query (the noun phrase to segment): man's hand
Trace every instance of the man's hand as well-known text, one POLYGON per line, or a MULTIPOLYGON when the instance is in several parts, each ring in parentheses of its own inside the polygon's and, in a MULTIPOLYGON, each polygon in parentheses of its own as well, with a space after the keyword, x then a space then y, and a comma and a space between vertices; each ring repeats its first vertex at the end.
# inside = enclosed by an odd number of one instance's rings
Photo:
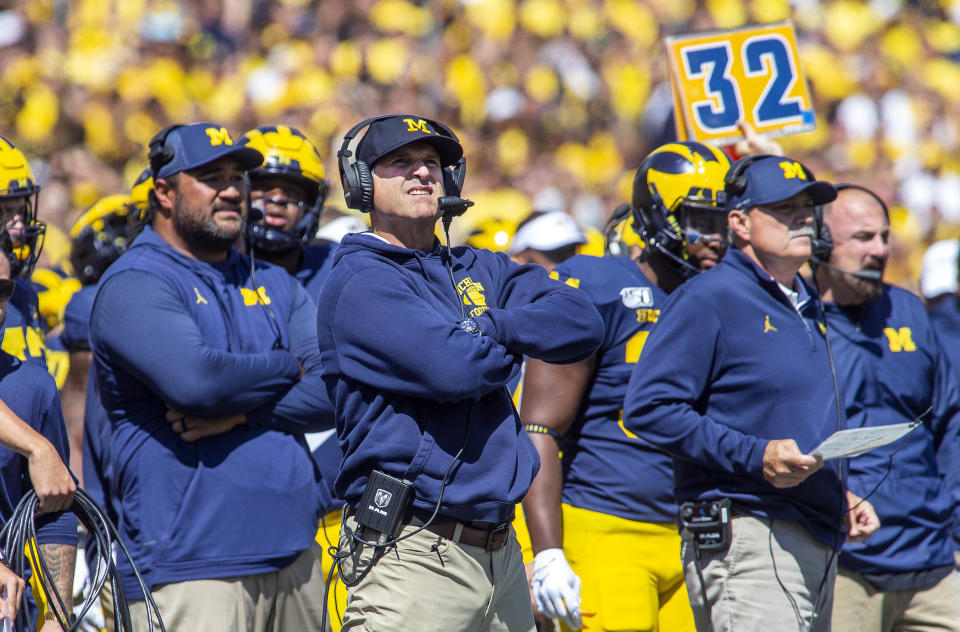
POLYGON ((225 433, 237 426, 247 422, 244 414, 221 417, 209 418, 189 417, 180 412, 173 409, 168 409, 166 419, 173 429, 184 442, 193 442, 200 439, 225 433))
POLYGON ((71 507, 76 487, 75 481, 53 445, 44 438, 38 435, 38 439, 27 455, 29 476, 35 492, 39 500, 39 511, 44 512, 65 511, 71 507))
POLYGON ((573 630, 579 630, 582 626, 580 611, 580 592, 581 582, 578 576, 572 571, 561 548, 552 548, 537 553, 534 558, 534 575, 531 584, 531 590, 537 606, 543 614, 549 617, 562 619, 565 624, 573 630))
MULTIPOLYGON (((534 618, 538 632, 557 632, 557 625, 554 620, 546 617, 540 610, 535 600, 531 589, 530 597, 532 608, 534 612, 534 618)), ((524 565, 525 572, 528 588, 532 585, 534 570, 534 563, 531 561, 524 565)))
POLYGON ((753 127, 747 122, 742 120, 737 122, 737 127, 743 133, 744 138, 736 143, 734 147, 735 153, 741 157, 754 154, 769 154, 779 156, 784 156, 784 151, 781 145, 767 136, 762 134, 757 134, 753 127))
POLYGON ((0 587, 2 587, 4 596, 0 610, 0 619, 15 620, 19 609, 25 586, 25 582, 4 564, 0 563, 0 587))
POLYGON ((862 542, 867 540, 871 534, 880 527, 880 521, 871 503, 848 490, 846 494, 849 508, 844 517, 844 525, 847 529, 847 542, 862 542))
POLYGON ((801 452, 793 439, 784 439, 780 440, 771 440, 766 446, 763 457, 763 477, 776 488, 786 488, 798 485, 822 467, 823 461, 822 457, 806 455, 801 452))

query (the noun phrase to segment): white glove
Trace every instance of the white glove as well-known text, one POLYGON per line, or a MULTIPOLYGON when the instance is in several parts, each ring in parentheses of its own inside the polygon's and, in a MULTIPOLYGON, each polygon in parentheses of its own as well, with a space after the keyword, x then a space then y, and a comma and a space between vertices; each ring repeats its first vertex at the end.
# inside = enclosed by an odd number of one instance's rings
POLYGON ((536 554, 534 558, 534 571, 531 588, 534 599, 540 611, 548 617, 561 619, 571 630, 579 630, 582 626, 580 610, 580 597, 581 579, 572 571, 561 548, 551 548, 536 554))

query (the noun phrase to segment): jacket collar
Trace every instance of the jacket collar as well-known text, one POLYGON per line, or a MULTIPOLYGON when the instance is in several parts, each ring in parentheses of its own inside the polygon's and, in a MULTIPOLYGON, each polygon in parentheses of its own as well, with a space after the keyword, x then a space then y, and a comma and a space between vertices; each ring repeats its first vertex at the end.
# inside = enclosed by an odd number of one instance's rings
MULTIPOLYGON (((778 282, 755 262, 741 251, 735 248, 729 248, 723 259, 723 263, 725 263, 754 280, 770 294, 779 301, 793 309, 793 305, 780 287, 778 282)), ((795 289, 798 293, 797 311, 803 312, 807 306, 818 302, 818 296, 798 273, 795 277, 795 289)))

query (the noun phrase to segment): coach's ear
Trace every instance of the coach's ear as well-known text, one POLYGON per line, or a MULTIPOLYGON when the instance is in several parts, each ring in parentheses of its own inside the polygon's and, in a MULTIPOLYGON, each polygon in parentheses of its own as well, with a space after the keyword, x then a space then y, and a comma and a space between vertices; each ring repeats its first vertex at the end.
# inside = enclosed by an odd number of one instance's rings
POLYGON ((155 196, 158 209, 168 215, 174 207, 178 192, 175 179, 172 181, 165 178, 155 180, 153 189, 151 193, 155 196))
POLYGON ((731 210, 728 214, 728 226, 733 236, 742 242, 749 241, 750 233, 750 218, 748 213, 740 210, 731 210))

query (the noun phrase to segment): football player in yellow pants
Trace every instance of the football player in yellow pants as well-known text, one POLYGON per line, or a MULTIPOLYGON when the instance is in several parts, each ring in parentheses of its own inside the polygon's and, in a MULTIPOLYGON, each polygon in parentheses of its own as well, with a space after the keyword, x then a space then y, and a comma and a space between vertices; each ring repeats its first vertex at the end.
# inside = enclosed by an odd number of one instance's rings
POLYGON ((649 154, 636 173, 631 204, 632 228, 639 237, 628 256, 573 257, 554 268, 559 280, 585 291, 603 318, 606 332, 601 348, 588 360, 564 366, 527 360, 520 414, 541 458, 541 468, 523 503, 534 555, 531 592, 542 613, 561 620, 566 629, 682 632, 695 630, 685 587, 673 492, 672 459, 624 428, 621 409, 633 365, 639 362, 646 337, 658 321, 669 293, 691 276, 716 264, 726 250, 726 213, 718 202, 730 160, 718 149, 694 142, 664 144, 649 154))
POLYGON ((341 517, 341 510, 335 510, 327 513, 321 520, 316 537, 316 541, 323 551, 322 556, 322 567, 325 578, 330 577, 327 602, 328 616, 333 632, 339 632, 342 624, 342 615, 346 606, 347 592, 345 585, 339 579, 339 574, 335 571, 330 576, 330 571, 334 561, 329 551, 331 547, 336 547, 339 541, 341 517))

